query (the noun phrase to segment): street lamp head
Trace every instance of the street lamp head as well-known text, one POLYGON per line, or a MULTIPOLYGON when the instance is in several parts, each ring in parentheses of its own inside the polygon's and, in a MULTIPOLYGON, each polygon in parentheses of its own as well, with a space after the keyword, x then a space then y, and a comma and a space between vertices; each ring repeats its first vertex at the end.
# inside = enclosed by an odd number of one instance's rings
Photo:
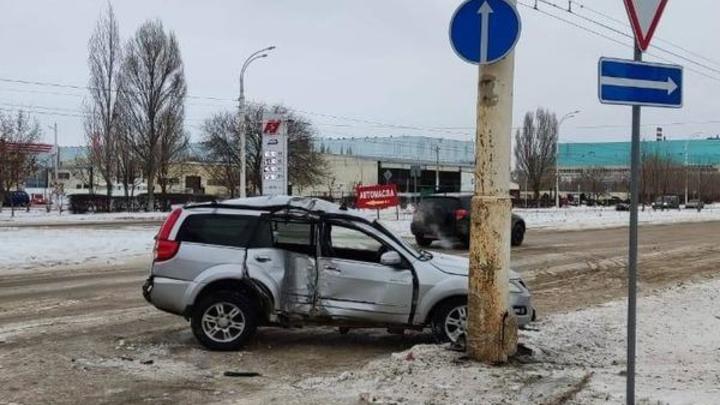
POLYGON ((271 46, 265 49, 269 51, 272 50, 276 49, 276 46, 272 45, 274 46, 271 46))

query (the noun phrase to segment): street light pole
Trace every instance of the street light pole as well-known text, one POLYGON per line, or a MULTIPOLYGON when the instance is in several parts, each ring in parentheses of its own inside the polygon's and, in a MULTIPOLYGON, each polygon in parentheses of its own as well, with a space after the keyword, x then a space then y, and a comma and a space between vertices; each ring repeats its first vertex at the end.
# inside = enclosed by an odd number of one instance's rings
POLYGON ((686 206, 688 202, 688 194, 689 172, 689 162, 688 147, 689 141, 697 136, 701 135, 704 131, 700 131, 690 135, 686 140, 684 149, 685 155, 684 163, 685 169, 685 192, 684 198, 685 196, 684 202, 686 206))
POLYGON ((245 122, 245 106, 244 83, 244 74, 249 65, 254 61, 268 56, 267 52, 277 48, 274 46, 270 46, 257 51, 248 56, 242 66, 239 78, 238 121, 238 131, 240 135, 240 158, 241 162, 240 179, 240 198, 246 198, 246 145, 245 122))
POLYGON ((556 208, 560 208, 559 189, 560 176, 559 167, 559 155, 560 157, 559 141, 560 129, 563 122, 568 119, 574 117, 582 111, 577 110, 568 113, 563 116, 558 123, 558 134, 556 142, 555 159, 555 204, 556 208))

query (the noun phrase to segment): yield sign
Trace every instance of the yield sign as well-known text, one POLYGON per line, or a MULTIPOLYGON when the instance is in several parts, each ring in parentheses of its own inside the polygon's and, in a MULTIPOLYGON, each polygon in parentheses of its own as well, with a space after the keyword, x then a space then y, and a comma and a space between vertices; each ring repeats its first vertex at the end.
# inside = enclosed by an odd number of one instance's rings
POLYGON ((626 8, 635 36, 638 46, 642 51, 646 51, 650 44, 651 40, 659 21, 668 0, 624 0, 626 8))

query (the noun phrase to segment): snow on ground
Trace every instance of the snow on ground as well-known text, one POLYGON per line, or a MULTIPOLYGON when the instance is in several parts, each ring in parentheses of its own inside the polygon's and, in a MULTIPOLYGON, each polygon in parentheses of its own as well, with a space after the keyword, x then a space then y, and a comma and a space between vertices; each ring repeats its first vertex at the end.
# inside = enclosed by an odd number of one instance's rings
POLYGON ((107 213, 71 214, 66 211, 59 213, 57 210, 47 213, 44 207, 34 207, 28 212, 24 209, 15 209, 14 217, 10 208, 4 207, 0 213, 0 225, 51 224, 82 222, 120 221, 155 220, 163 220, 167 215, 167 213, 159 212, 129 212, 107 213))
MULTIPOLYGON (((513 213, 522 217, 525 221, 528 229, 567 230, 597 229, 629 226, 629 211, 616 211, 614 207, 570 207, 558 209, 554 208, 536 209, 513 209, 513 213)), ((639 223, 644 224, 663 224, 714 221, 720 220, 720 204, 707 205, 700 213, 695 210, 678 210, 654 211, 648 207, 643 211, 639 211, 639 223)), ((410 238, 414 237, 410 231, 410 224, 412 220, 412 213, 410 209, 400 211, 399 220, 396 218, 394 209, 381 210, 380 220, 384 225, 395 233, 403 237, 410 238)))
MULTIPOLYGON (((575 404, 624 404, 625 382, 625 301, 617 301, 597 307, 565 314, 552 315, 532 326, 534 330, 521 332, 521 342, 535 351, 531 357, 523 357, 507 366, 492 367, 468 361, 459 353, 448 351, 444 346, 422 345, 369 363, 363 368, 328 377, 315 377, 293 384, 294 389, 303 389, 302 395, 293 394, 308 401, 394 403, 455 403, 459 404, 512 403, 565 403, 564 398, 575 404)), ((716 303, 720 279, 702 284, 679 286, 639 300, 637 387, 638 404, 718 404, 720 399, 720 311, 716 303)))
POLYGON ((112 264, 121 263, 132 257, 143 256, 150 258, 154 241, 154 237, 158 230, 158 226, 127 226, 113 228, 109 227, 97 228, 92 227, 72 228, 54 228, 36 227, 26 228, 0 227, 0 273, 33 269, 48 269, 55 266, 86 264, 112 264))
MULTIPOLYGON (((629 212, 615 211, 614 207, 571 207, 559 209, 554 208, 536 209, 514 209, 513 212, 523 217, 529 229, 568 230, 597 229, 627 226, 629 222, 629 212)), ((10 210, 6 208, 0 214, 0 226, 73 223, 114 221, 112 222, 154 221, 164 220, 168 213, 154 212, 69 214, 65 212, 61 215, 56 211, 47 214, 43 208, 33 208, 29 213, 18 209, 11 218, 10 210)), ((639 213, 640 224, 660 224, 713 221, 720 221, 720 204, 707 205, 700 213, 695 210, 678 210, 654 211, 649 207, 639 213)), ((382 223, 393 232, 403 237, 413 238, 410 228, 414 210, 411 205, 404 209, 391 208, 380 210, 380 218, 382 223)), ((377 218, 377 210, 358 210, 371 218, 377 218)))
MULTIPOLYGON (((514 209, 513 212, 523 217, 529 229, 549 229, 566 230, 595 229, 625 226, 629 225, 629 211, 616 211, 614 207, 570 207, 558 209, 554 208, 538 209, 514 209)), ((648 207, 643 211, 639 210, 639 223, 644 224, 663 224, 689 222, 720 221, 720 204, 707 205, 701 212, 691 209, 655 211, 648 207)))

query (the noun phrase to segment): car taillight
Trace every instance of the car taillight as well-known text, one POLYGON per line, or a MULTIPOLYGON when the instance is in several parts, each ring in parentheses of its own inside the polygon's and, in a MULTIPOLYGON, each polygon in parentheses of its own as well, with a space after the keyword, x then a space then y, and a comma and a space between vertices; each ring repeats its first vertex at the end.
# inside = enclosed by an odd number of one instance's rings
POLYGON ((455 218, 456 220, 460 220, 466 218, 468 215, 468 211, 464 209, 458 209, 456 210, 455 211, 455 218))
POLYGON ((170 240, 170 234, 178 219, 182 212, 181 207, 173 210, 161 227, 156 239, 154 250, 154 261, 163 261, 168 260, 175 256, 179 248, 180 244, 178 241, 170 240))

